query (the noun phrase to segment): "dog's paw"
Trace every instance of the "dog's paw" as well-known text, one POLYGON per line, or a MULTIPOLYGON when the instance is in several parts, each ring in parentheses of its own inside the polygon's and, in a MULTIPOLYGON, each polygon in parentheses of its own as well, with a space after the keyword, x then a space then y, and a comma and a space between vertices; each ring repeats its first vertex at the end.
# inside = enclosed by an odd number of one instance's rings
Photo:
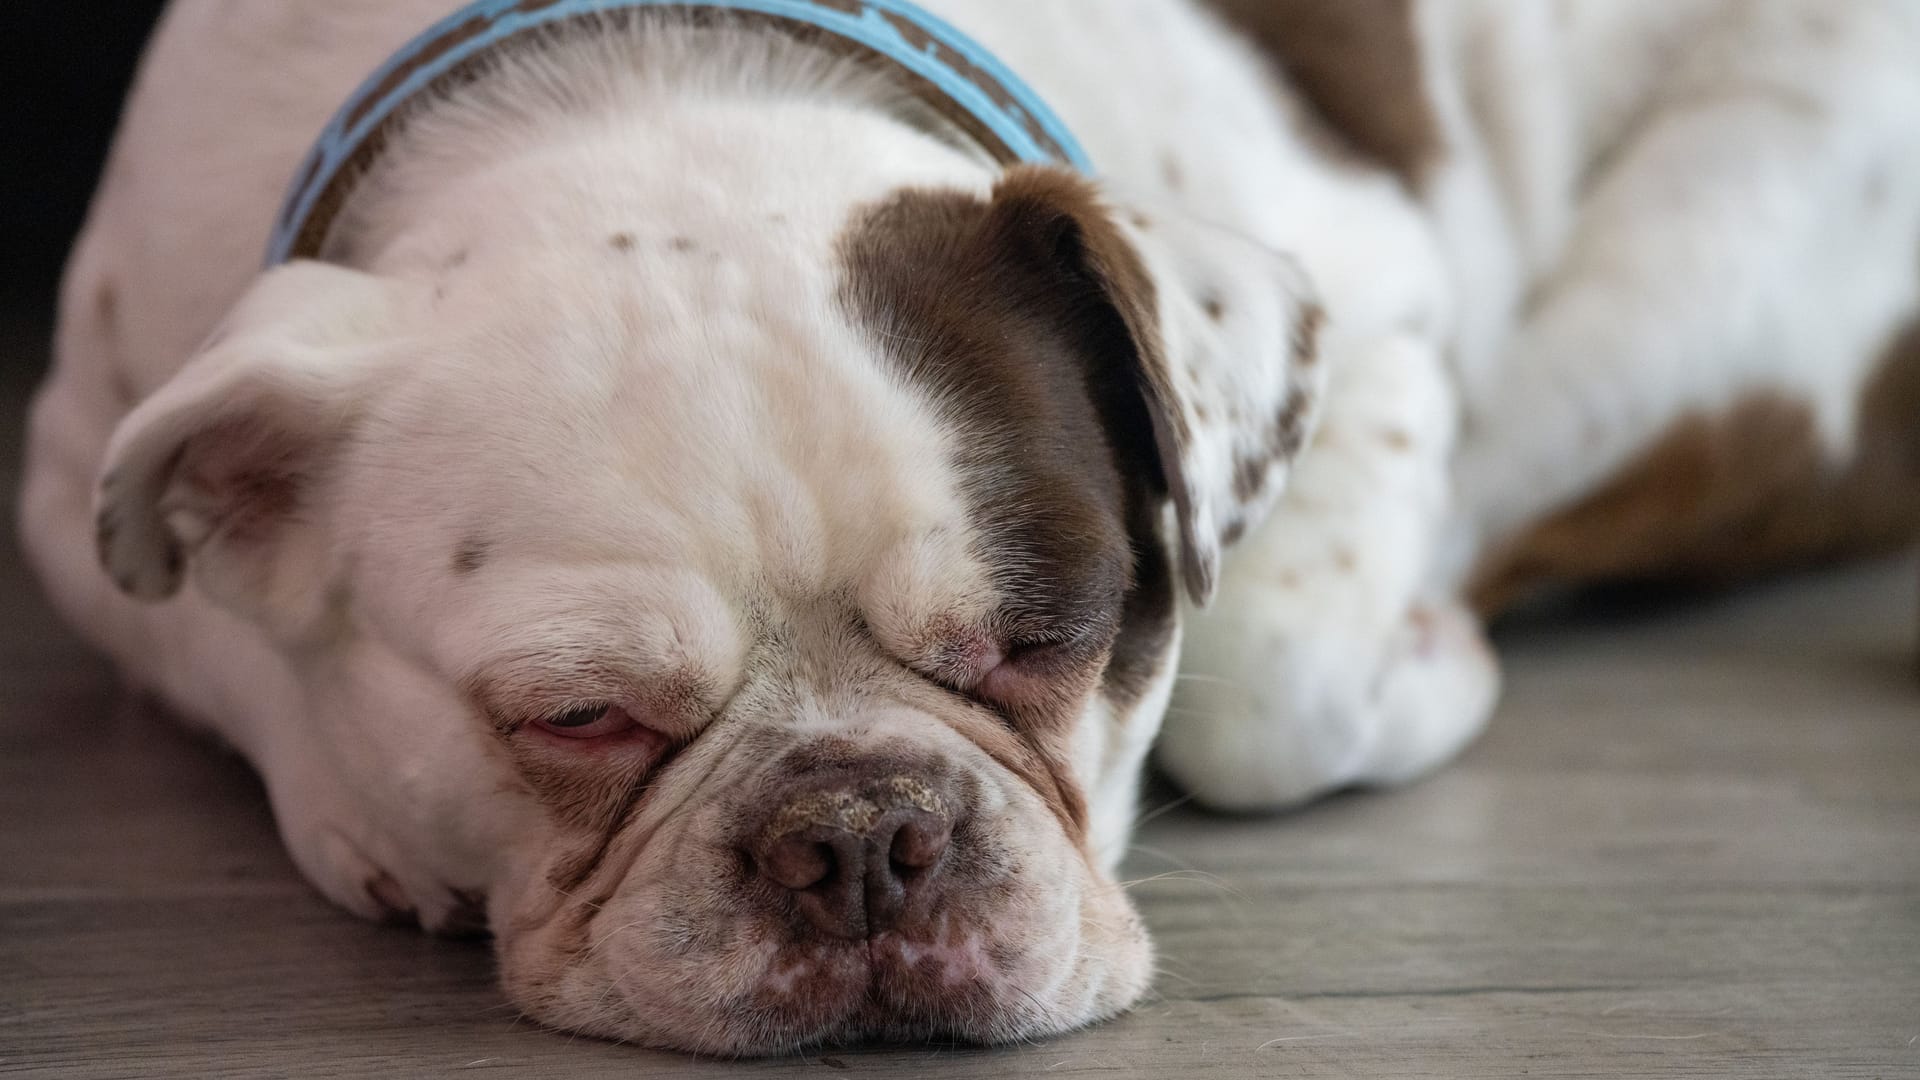
POLYGON ((96 558, 121 592, 149 602, 169 597, 179 589, 184 574, 185 550, 182 540, 172 532, 152 505, 158 497, 157 481, 148 471, 129 467, 111 468, 100 480, 95 496, 96 558))
POLYGON ((1484 727, 1498 693, 1498 666, 1473 617, 1462 608, 1415 605, 1383 641, 1356 641, 1333 635, 1258 633, 1246 622, 1232 627, 1242 632, 1230 640, 1206 635, 1194 642, 1157 753, 1159 765, 1201 804, 1230 812, 1260 812, 1288 808, 1347 786, 1397 784, 1413 780, 1450 760, 1484 727))
POLYGON ((421 869, 427 861, 409 854, 397 840, 370 822, 345 795, 323 796, 310 764, 291 781, 285 773, 267 773, 276 821, 285 845, 303 876, 333 903, 362 918, 383 923, 417 925, 435 934, 469 937, 487 932, 486 898, 482 890, 449 885, 421 869))
POLYGON ((1376 736, 1366 764, 1354 782, 1391 785, 1415 780, 1452 759, 1484 728, 1498 700, 1501 679, 1498 661, 1476 617, 1460 605, 1414 606, 1389 646, 1374 699, 1376 736))
POLYGON ((417 925, 432 933, 454 937, 480 936, 487 932, 486 898, 480 891, 456 888, 388 868, 388 862, 371 857, 364 848, 338 829, 320 825, 284 829, 284 839, 303 875, 335 904, 365 919, 388 924, 417 925))

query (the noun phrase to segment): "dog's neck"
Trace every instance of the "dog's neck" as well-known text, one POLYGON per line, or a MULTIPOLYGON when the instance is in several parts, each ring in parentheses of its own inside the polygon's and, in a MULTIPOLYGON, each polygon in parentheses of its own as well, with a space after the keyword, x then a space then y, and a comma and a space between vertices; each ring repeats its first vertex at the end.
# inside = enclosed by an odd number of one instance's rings
POLYGON ((901 89, 891 73, 753 29, 703 29, 657 25, 508 52, 488 75, 418 107, 343 208, 323 257, 346 264, 398 270, 448 249, 452 233, 498 241, 532 238, 583 213, 610 222, 624 214, 639 228, 650 222, 728 219, 746 223, 843 214, 850 204, 915 185, 984 186, 999 168, 983 149, 901 89))

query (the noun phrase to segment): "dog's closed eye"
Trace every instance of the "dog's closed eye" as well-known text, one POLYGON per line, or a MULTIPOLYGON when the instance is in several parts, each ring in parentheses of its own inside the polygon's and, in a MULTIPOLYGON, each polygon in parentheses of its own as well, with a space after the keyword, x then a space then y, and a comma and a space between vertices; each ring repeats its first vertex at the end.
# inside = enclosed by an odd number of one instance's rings
POLYGON ((999 651, 997 663, 982 673, 974 692, 994 704, 1017 707, 1038 704, 1057 695, 1072 692, 1088 675, 1102 651, 1100 635, 1078 634, 1063 637, 1012 640, 999 651))
POLYGON ((999 639, 970 634, 964 641, 947 646, 934 664, 920 665, 930 677, 954 690, 992 706, 1015 709, 1042 703, 1061 694, 1070 694, 1101 653, 1101 638, 1096 633, 1023 636, 999 639))
POLYGON ((665 736, 641 723, 629 710, 617 705, 596 704, 585 706, 554 715, 537 717, 527 726, 551 736, 571 740, 601 740, 624 735, 654 737, 664 742, 665 736))

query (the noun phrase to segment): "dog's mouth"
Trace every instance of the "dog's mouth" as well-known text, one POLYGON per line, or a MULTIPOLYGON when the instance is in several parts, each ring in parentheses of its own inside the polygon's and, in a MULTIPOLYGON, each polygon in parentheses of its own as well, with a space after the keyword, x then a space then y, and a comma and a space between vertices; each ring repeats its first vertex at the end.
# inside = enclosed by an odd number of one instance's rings
MULTIPOLYGON (((983 931, 957 928, 946 937, 918 938, 888 931, 865 942, 765 945, 753 951, 763 967, 751 984, 717 1008, 698 1008, 689 1001, 676 1010, 687 1023, 680 1048, 720 1056, 762 1056, 855 1045, 926 1043, 991 1045, 1060 1031, 1091 1019, 1045 1003, 1058 986, 1029 987, 1033 974, 1022 950, 983 931)), ((633 1012, 661 1019, 659 984, 642 978, 616 988, 633 1012)))

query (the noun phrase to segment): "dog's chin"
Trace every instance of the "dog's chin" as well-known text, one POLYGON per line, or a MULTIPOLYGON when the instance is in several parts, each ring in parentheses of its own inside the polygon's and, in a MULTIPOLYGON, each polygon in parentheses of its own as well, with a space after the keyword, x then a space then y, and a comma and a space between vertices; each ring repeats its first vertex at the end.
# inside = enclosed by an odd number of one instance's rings
MULTIPOLYGON (((556 1029, 659 1049, 730 1058, 769 1056, 852 1045, 938 1043, 996 1045, 1057 1035, 1125 1012, 1145 993, 1151 969, 1151 948, 1142 923, 1117 887, 1105 887, 1099 905, 1083 905, 1078 920, 1069 913, 1039 933, 1004 935, 989 925, 955 926, 931 937, 882 932, 862 941, 739 941, 732 947, 677 955, 605 947, 569 957, 554 950, 555 940, 539 932, 501 943, 503 980, 509 996, 532 1018, 556 1029)), ((607 930, 591 930, 602 941, 607 930)))
MULTIPOLYGON (((811 1049, 875 1043, 942 1042, 986 1045, 1050 1034, 1076 1025, 1013 989, 968 972, 964 974, 927 957, 942 947, 883 936, 867 943, 782 948, 775 968, 761 986, 705 1016, 686 1016, 683 1029, 663 1032, 654 1024, 638 1025, 650 1040, 667 1048, 719 1056, 765 1056, 811 1049)), ((635 1016, 657 1012, 657 990, 646 989, 626 1003, 635 1016)), ((632 1039, 641 1032, 625 1031, 618 1036, 632 1039)))
POLYGON ((859 945, 797 950, 789 976, 704 1015, 684 1015, 672 1030, 662 1030, 656 994, 623 998, 634 1023, 612 1022, 604 1036, 666 1049, 720 1057, 760 1057, 859 1045, 916 1044, 998 1045, 1058 1035, 1122 1012, 1136 1002, 1142 989, 1130 989, 1119 999, 1102 1003, 1098 996, 1066 1003, 1009 982, 960 975, 925 956, 941 947, 882 938, 859 945), (652 1013, 652 1023, 637 1019, 652 1013))

